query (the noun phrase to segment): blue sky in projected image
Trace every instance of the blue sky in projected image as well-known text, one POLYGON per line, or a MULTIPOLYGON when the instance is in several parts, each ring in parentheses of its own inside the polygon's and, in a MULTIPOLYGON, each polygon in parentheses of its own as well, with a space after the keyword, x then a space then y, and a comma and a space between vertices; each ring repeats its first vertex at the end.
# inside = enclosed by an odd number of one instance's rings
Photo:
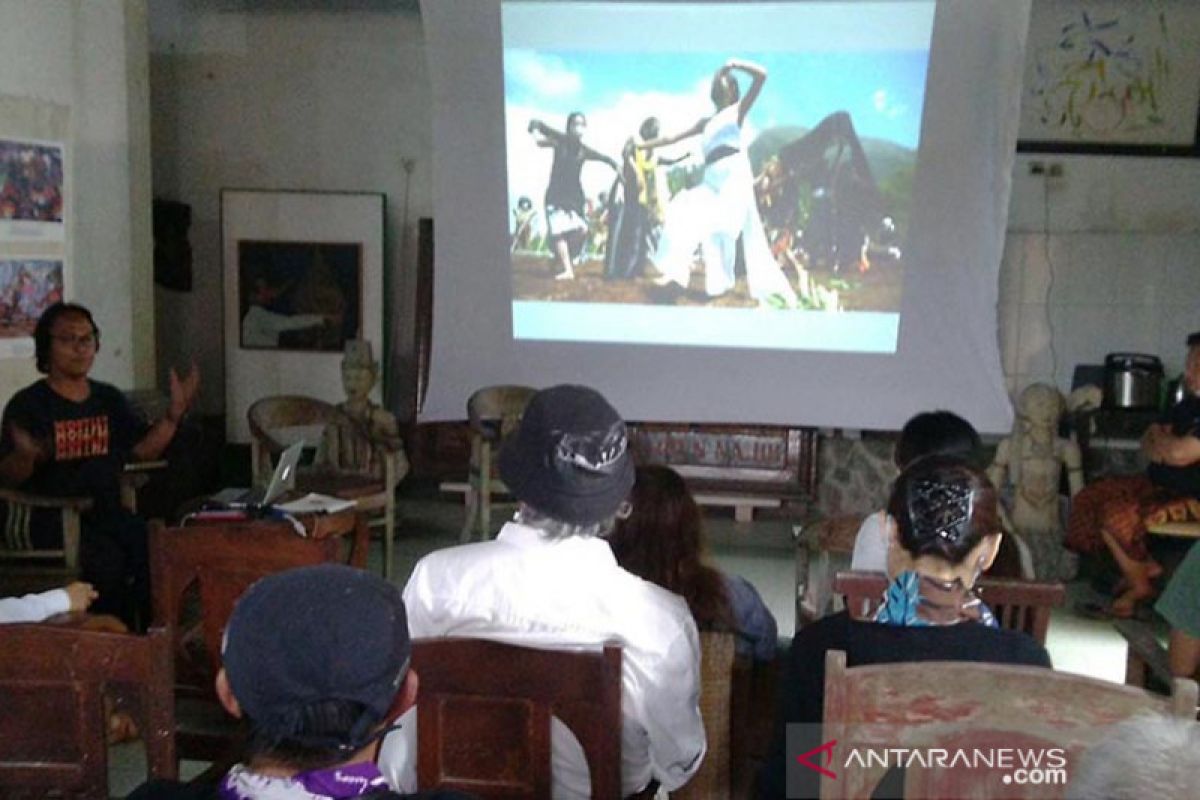
MULTIPOLYGON (((614 109, 625 103, 641 105, 633 97, 640 94, 665 94, 696 97, 698 85, 703 94, 693 116, 711 113, 706 91, 714 71, 730 57, 751 60, 767 68, 768 79, 749 120, 759 129, 785 125, 811 127, 834 110, 849 111, 861 136, 883 138, 914 150, 918 144, 928 53, 923 51, 893 52, 745 53, 664 53, 542 52, 511 50, 506 52, 506 99, 510 105, 537 109, 559 128, 570 110, 614 109)), ((744 89, 749 80, 741 73, 738 78, 744 89)))
MULTIPOLYGON (((584 50, 572 51, 511 48, 505 50, 506 123, 509 202, 525 194, 539 203, 547 182, 551 159, 547 150, 538 148, 526 129, 530 119, 537 118, 562 131, 568 112, 582 109, 589 120, 584 142, 618 160, 622 145, 648 115, 658 116, 664 136, 681 131, 714 110, 708 95, 713 74, 729 57, 759 62, 769 72, 763 91, 745 123, 745 140, 752 143, 763 130, 784 126, 811 128, 835 110, 849 111, 860 137, 884 139, 915 151, 918 146, 928 54, 925 50, 789 51, 755 51, 643 53, 584 50)), ((607 189, 614 175, 606 166, 588 165, 580 178, 589 197, 607 189)), ((688 139, 662 152, 697 159, 698 139, 688 139)), ((747 75, 737 73, 743 91, 749 84, 747 75)))

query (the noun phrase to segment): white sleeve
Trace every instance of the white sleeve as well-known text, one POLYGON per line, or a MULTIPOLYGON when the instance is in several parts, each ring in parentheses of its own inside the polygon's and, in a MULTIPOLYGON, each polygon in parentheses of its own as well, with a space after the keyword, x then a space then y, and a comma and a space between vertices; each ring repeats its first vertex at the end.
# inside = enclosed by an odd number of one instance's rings
POLYGON ((65 589, 55 589, 41 593, 0 599, 0 623, 40 622, 53 615, 70 611, 70 599, 65 589))
POLYGON ((886 525, 886 512, 880 511, 868 516, 863 522, 856 536, 851 563, 851 569, 859 571, 886 572, 887 563, 888 541, 886 525))
POLYGON ((417 563, 403 591, 402 595, 407 614, 409 633, 412 638, 426 638, 445 634, 445 625, 443 621, 447 614, 442 610, 435 607, 435 589, 436 577, 427 565, 427 559, 423 558, 417 563))
POLYGON ((633 709, 648 733, 650 758, 654 777, 669 792, 685 784, 699 768, 706 752, 706 737, 699 707, 699 678, 700 656, 698 637, 695 626, 689 615, 684 625, 668 647, 658 675, 653 676, 641 693, 641 709, 633 709))

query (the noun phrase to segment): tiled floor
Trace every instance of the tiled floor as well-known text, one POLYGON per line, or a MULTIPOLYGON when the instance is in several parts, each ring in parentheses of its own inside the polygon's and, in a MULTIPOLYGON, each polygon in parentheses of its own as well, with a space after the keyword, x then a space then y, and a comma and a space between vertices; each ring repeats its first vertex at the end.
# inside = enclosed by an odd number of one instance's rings
MULTIPOLYGON (((753 523, 735 523, 728 513, 717 512, 706 519, 706 531, 712 558, 721 569, 744 576, 755 585, 776 618, 781 636, 788 637, 794 628, 794 605, 795 571, 790 521, 766 520, 753 523)), ((1080 618, 1068 608, 1057 610, 1052 617, 1047 645, 1056 668, 1117 682, 1124 680, 1125 644, 1107 622, 1080 618)), ((462 503, 434 496, 408 497, 401 502, 394 575, 396 583, 403 585, 418 559, 433 550, 458 544, 463 514, 462 503)), ((112 795, 122 797, 143 779, 145 767, 139 744, 113 747, 110 767, 112 795)), ((383 546, 376 541, 370 555, 370 569, 380 571, 383 546)), ((204 765, 185 761, 184 777, 198 772, 204 765)), ((1086 596, 1089 590, 1081 585, 1071 589, 1072 600, 1086 596)), ((493 517, 497 529, 510 512, 501 508, 493 517)))

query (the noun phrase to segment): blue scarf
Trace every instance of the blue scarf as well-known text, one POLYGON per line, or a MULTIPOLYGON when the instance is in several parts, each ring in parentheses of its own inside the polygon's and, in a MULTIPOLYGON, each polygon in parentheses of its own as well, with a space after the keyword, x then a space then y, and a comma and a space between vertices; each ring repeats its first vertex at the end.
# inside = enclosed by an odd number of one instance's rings
POLYGON ((911 627, 954 624, 965 621, 976 621, 989 627, 1000 627, 990 609, 958 580, 947 582, 906 570, 899 574, 888 587, 875 617, 875 622, 897 626, 911 627))

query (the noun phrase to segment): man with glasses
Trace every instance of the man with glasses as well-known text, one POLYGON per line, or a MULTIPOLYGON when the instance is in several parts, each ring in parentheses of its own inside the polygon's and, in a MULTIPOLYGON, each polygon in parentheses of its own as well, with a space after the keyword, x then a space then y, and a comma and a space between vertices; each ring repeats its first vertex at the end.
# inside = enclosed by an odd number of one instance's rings
MULTIPOLYGON (((36 367, 45 377, 15 394, 5 408, 0 436, 0 484, 38 495, 88 497, 94 503, 82 518, 81 575, 101 593, 92 611, 116 614, 130 624, 148 624, 150 599, 145 523, 121 507, 119 477, 126 462, 158 459, 172 440, 200 385, 195 365, 182 380, 173 369, 170 376, 170 402, 166 415, 149 427, 138 418, 119 389, 88 377, 99 347, 100 333, 87 307, 58 302, 45 310, 34 331, 36 367)), ((62 540, 56 513, 35 514, 28 529, 34 547, 54 547, 62 540)))

